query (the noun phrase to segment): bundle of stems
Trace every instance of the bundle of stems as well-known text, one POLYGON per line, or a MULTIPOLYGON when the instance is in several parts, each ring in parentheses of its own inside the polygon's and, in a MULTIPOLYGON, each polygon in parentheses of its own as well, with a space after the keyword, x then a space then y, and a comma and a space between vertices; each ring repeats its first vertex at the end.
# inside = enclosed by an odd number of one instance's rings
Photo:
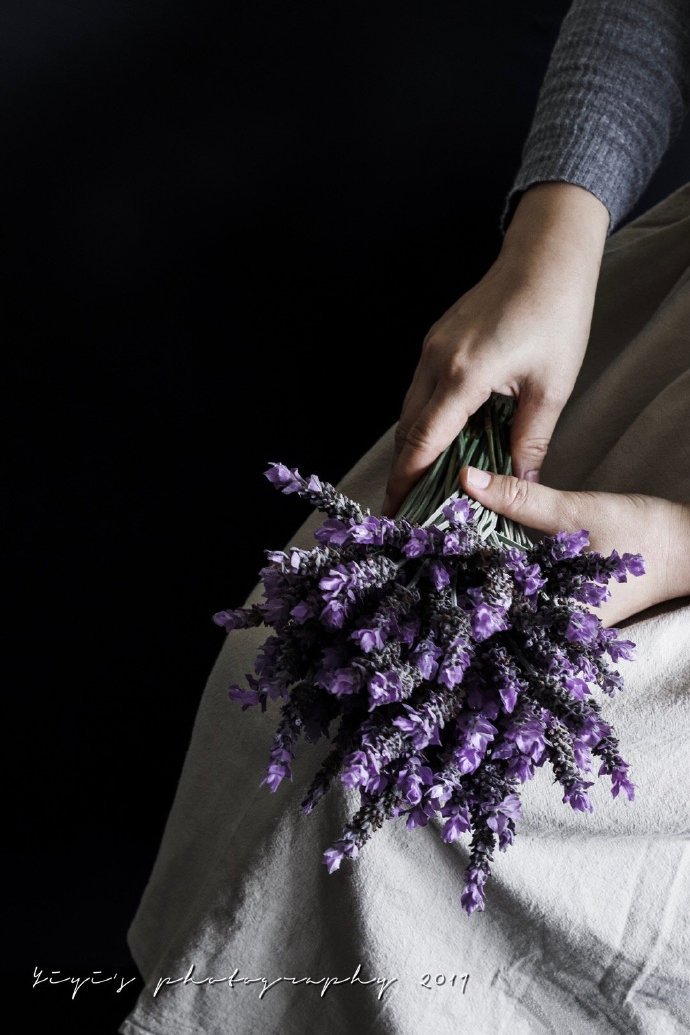
POLYGON ((440 519, 443 506, 451 499, 461 496, 468 500, 476 518, 476 528, 482 538, 489 544, 527 549, 531 544, 530 538, 520 524, 490 510, 458 489, 460 468, 469 465, 500 474, 512 474, 512 464, 510 452, 510 433, 517 403, 513 397, 492 393, 488 400, 470 417, 466 425, 420 478, 408 495, 395 516, 397 520, 404 517, 411 522, 427 526, 433 523, 443 529, 448 523, 440 519))

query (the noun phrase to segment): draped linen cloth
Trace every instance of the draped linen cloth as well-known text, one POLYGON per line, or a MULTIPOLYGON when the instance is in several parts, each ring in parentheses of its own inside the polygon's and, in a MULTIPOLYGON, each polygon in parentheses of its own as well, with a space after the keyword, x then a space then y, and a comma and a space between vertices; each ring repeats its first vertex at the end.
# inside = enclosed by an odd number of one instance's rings
MULTIPOLYGON (((311 815, 303 816, 298 806, 329 745, 300 743, 292 781, 285 780, 274 795, 261 785, 279 712, 275 701, 265 714, 227 700, 228 685, 245 681, 266 628, 230 632, 207 683, 156 863, 128 933, 128 944, 146 984, 120 1035, 352 1034, 417 1035, 421 1032, 528 1035, 551 1033, 679 1035, 690 1031, 690 600, 682 597, 618 624, 637 645, 636 660, 617 663, 627 687, 612 699, 599 694, 604 717, 613 724, 637 789, 635 802, 611 798, 609 778, 594 781, 592 815, 564 806, 548 762, 521 789, 523 812, 512 847, 495 854, 484 910, 467 917, 459 902, 468 855, 468 834, 453 844, 442 843, 438 820, 408 833, 403 818, 386 822, 358 856, 329 876, 321 857, 359 805, 359 794, 336 782, 311 815)), ((562 488, 644 493, 690 502, 690 183, 607 240, 587 354, 574 391, 560 418, 541 477, 544 484, 562 488)), ((341 490, 378 513, 392 454, 394 426, 390 427, 337 484, 341 490)), ((324 515, 314 511, 288 544, 309 548, 324 515)), ((262 600, 258 583, 245 604, 262 600)))

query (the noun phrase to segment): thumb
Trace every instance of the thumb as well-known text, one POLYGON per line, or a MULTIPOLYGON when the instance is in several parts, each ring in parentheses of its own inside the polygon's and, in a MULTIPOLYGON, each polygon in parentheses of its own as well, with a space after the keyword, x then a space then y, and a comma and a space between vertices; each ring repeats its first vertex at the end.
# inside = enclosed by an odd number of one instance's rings
POLYGON ((510 475, 501 475, 467 466, 461 469, 460 480, 463 490, 487 508, 532 529, 550 534, 560 531, 576 531, 583 527, 579 522, 579 493, 553 489, 536 482, 529 481, 510 475))

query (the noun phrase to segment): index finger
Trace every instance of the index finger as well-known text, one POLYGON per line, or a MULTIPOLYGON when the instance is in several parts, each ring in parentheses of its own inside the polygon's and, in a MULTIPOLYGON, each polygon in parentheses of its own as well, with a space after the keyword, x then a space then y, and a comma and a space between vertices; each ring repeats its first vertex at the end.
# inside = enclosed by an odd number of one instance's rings
POLYGON ((431 397, 408 430, 403 443, 392 467, 386 487, 386 498, 382 512, 385 516, 394 516, 417 481, 460 432, 469 418, 489 396, 490 392, 472 392, 464 385, 450 385, 439 381, 431 397))

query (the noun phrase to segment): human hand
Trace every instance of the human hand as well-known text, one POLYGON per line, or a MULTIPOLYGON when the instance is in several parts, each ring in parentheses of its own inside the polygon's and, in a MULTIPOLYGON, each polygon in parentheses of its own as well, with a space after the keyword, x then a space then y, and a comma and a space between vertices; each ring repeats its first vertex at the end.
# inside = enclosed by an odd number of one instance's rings
POLYGON ((609 219, 607 208, 587 190, 567 183, 543 183, 529 189, 522 198, 506 234, 499 257, 480 282, 457 301, 429 330, 396 428, 394 454, 381 513, 392 518, 417 480, 456 436, 492 392, 519 397, 511 432, 511 456, 515 473, 536 481, 556 423, 571 393, 586 350, 597 280, 609 219))
POLYGON ((620 553, 641 553, 646 573, 622 583, 611 581, 608 586, 610 597, 597 607, 587 605, 589 610, 600 617, 604 626, 610 626, 657 603, 690 594, 690 502, 676 502, 653 496, 587 491, 561 491, 511 476, 477 472, 490 478, 485 488, 471 482, 469 477, 476 469, 464 466, 459 474, 462 490, 488 508, 521 524, 530 530, 551 534, 561 531, 573 532, 582 529, 588 530, 591 550, 607 555, 615 549, 620 553))

